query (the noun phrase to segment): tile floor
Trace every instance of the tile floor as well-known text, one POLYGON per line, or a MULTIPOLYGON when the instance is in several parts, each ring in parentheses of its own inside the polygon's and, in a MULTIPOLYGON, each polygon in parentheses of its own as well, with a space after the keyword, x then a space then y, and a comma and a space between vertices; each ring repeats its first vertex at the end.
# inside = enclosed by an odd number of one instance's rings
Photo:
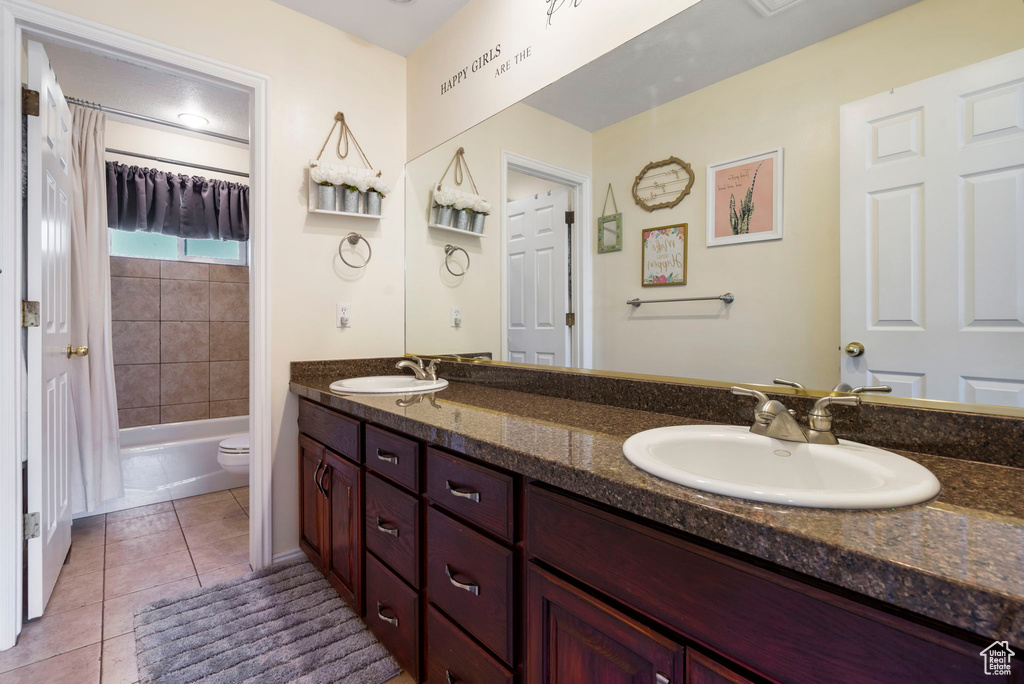
POLYGON ((251 570, 248 561, 248 487, 75 520, 72 529, 72 549, 42 618, 25 625, 17 646, 0 654, 0 684, 22 683, 73 684, 119 683, 132 684, 138 680, 133 629, 134 608, 140 605, 245 574, 251 570))
MULTIPOLYGON (((138 681, 133 626, 135 607, 250 572, 248 560, 249 491, 246 487, 75 520, 72 529, 72 552, 60 575, 43 617, 25 625, 17 646, 0 654, 0 684, 114 684, 133 684, 138 681)), ((411 678, 403 674, 385 684, 414 684, 411 678)))

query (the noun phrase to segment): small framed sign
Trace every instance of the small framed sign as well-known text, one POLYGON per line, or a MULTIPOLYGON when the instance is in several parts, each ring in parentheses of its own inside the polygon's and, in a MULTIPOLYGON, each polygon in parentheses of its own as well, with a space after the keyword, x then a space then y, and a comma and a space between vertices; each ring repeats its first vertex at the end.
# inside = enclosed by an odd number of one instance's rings
POLYGON ((685 285, 687 276, 687 250, 688 224, 683 224, 642 230, 642 286, 685 285))

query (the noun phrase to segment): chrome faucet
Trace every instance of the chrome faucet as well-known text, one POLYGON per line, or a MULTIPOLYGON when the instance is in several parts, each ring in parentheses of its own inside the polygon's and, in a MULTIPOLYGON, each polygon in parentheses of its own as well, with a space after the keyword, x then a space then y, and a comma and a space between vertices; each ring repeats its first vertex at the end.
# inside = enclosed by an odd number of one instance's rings
POLYGON ((844 393, 859 394, 869 392, 890 393, 893 391, 891 386, 884 385, 880 386, 866 386, 853 388, 847 383, 841 382, 832 389, 832 393, 844 393))
POLYGON ((401 370, 407 368, 411 369, 418 380, 426 380, 437 381, 437 366, 440 361, 439 357, 434 359, 426 366, 421 358, 415 356, 410 359, 402 360, 396 364, 396 369, 401 370))
POLYGON ((796 419, 792 410, 788 410, 780 401, 769 399, 763 392, 736 386, 731 388, 732 393, 757 399, 757 404, 754 410, 754 423, 751 427, 752 433, 785 441, 832 445, 838 444, 838 439, 832 431, 833 415, 829 409, 830 405, 860 405, 860 396, 846 396, 840 397, 828 396, 817 399, 809 414, 809 426, 803 426, 796 419))

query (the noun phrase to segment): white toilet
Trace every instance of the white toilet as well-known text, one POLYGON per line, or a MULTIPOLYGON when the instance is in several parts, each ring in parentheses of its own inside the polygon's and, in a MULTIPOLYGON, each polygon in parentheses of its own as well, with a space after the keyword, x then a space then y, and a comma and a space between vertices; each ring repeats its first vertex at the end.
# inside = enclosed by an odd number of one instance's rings
POLYGON ((250 455, 250 443, 248 433, 227 438, 220 442, 217 459, 221 467, 227 472, 237 474, 245 474, 249 473, 250 455))

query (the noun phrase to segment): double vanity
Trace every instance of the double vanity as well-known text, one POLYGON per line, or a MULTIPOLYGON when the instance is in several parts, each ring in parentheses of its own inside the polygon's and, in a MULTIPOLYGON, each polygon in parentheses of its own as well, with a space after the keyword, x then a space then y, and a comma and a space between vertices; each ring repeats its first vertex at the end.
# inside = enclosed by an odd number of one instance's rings
POLYGON ((1024 644, 1023 470, 996 464, 1020 456, 1020 420, 883 406, 835 407, 786 390, 753 404, 726 389, 481 363, 443 361, 402 377, 393 358, 293 364, 291 390, 299 396, 299 478, 302 548, 415 679, 443 683, 575 681, 684 682, 955 682, 1015 680, 985 675, 980 651, 997 639, 1024 644), (822 409, 835 411, 835 442, 802 426, 821 427, 822 409), (434 383, 439 375, 450 383, 440 392, 415 394, 411 383, 434 383), (802 428, 787 441, 770 436, 790 423, 802 428), (795 412, 773 428, 779 399, 795 412), (386 386, 402 394, 359 391, 386 386))

